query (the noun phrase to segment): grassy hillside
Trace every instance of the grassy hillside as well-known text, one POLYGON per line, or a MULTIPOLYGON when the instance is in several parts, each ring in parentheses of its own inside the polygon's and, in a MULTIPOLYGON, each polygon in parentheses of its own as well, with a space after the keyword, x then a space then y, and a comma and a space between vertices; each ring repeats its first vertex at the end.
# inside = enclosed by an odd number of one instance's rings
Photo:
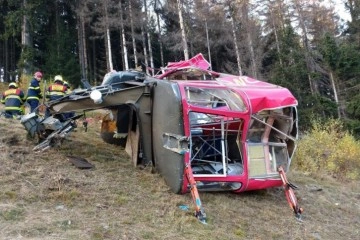
POLYGON ((158 174, 152 174, 150 167, 144 169, 134 168, 126 153, 118 147, 103 143, 99 137, 99 123, 95 119, 90 123, 88 133, 80 126, 59 149, 51 149, 42 153, 36 153, 31 150, 37 142, 27 138, 24 128, 18 121, 0 118, 0 134, 0 239, 160 239, 318 239, 358 239, 360 235, 360 181, 342 182, 321 174, 315 179, 300 172, 291 172, 287 177, 301 189, 296 191, 300 204, 304 209, 303 222, 296 221, 287 203, 282 188, 277 188, 240 194, 226 193, 199 193, 208 217, 208 224, 204 225, 197 221, 193 214, 190 194, 178 195, 172 193, 158 174), (81 170, 72 165, 66 157, 70 155, 81 156, 96 166, 90 170, 81 170), (179 206, 184 204, 190 207, 190 211, 181 210, 179 206))

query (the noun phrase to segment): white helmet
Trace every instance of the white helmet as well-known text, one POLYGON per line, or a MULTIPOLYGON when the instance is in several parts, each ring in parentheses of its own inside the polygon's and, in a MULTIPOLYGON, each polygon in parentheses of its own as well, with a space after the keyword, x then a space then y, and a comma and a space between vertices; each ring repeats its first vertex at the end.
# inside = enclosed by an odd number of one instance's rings
POLYGON ((13 82, 12 81, 9 85, 9 89, 11 87, 15 88, 19 88, 18 87, 17 83, 13 82))
POLYGON ((54 79, 54 82, 60 81, 59 82, 63 83, 63 79, 61 75, 56 75, 54 79))

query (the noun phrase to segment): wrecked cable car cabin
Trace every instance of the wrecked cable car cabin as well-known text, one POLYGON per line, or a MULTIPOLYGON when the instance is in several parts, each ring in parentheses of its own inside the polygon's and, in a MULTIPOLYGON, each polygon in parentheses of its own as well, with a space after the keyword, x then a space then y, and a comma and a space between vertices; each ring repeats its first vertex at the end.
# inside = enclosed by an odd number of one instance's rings
POLYGON ((110 73, 104 80, 102 85, 74 92, 70 95, 58 101, 50 103, 50 108, 53 115, 70 111, 87 111, 102 108, 109 109, 109 113, 103 118, 101 134, 104 141, 123 146, 135 165, 152 163, 164 178, 167 184, 174 193, 186 193, 191 191, 195 205, 195 214, 201 221, 205 221, 205 214, 199 196, 198 191, 229 191, 238 192, 284 186, 287 199, 296 216, 300 216, 302 210, 298 205, 293 190, 293 185, 288 182, 285 174, 289 169, 296 146, 297 132, 297 101, 288 89, 244 76, 238 76, 210 71, 208 62, 200 54, 188 61, 171 63, 158 75, 151 77, 139 72, 131 71, 110 73))

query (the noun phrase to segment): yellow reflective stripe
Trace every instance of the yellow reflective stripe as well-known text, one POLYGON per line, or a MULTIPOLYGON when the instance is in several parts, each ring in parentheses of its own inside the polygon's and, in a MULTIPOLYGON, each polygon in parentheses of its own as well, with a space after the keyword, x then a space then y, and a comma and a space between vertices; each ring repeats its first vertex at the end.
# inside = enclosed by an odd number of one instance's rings
POLYGON ((26 100, 33 99, 39 100, 39 97, 34 96, 30 96, 26 98, 28 99, 26 100))
POLYGON ((5 110, 17 110, 21 111, 22 110, 21 107, 5 107, 5 110))
POLYGON ((15 95, 10 95, 6 96, 5 100, 10 99, 17 99, 21 101, 22 101, 20 97, 21 96, 15 95))
POLYGON ((34 87, 30 86, 29 89, 32 89, 37 90, 41 88, 39 87, 34 87))
POLYGON ((65 93, 61 92, 49 92, 48 95, 65 95, 65 93))
POLYGON ((8 95, 8 97, 7 95, 3 101, 2 99, 2 103, 4 103, 9 99, 16 99, 20 101, 20 103, 23 103, 25 100, 19 96, 17 95, 8 95))

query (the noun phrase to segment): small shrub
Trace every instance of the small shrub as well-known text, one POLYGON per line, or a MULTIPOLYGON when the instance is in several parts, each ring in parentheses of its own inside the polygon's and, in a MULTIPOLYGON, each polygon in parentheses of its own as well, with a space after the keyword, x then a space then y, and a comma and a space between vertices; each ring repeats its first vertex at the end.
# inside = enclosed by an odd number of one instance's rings
POLYGON ((293 161, 295 166, 300 170, 312 173, 318 173, 322 172, 330 174, 341 179, 360 179, 360 142, 355 139, 349 132, 345 130, 340 120, 331 119, 324 123, 319 121, 313 121, 311 130, 304 135, 298 144, 298 148, 293 161))

